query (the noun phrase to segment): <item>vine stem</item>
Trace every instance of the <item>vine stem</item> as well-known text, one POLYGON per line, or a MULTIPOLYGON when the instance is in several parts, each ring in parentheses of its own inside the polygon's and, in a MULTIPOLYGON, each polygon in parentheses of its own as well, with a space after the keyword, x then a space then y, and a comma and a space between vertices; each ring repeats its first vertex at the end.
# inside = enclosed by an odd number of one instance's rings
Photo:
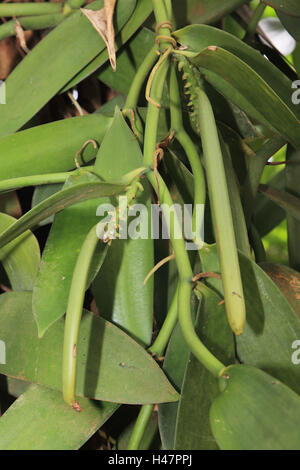
POLYGON ((152 3, 157 26, 158 25, 169 19, 168 16, 168 11, 166 7, 165 2, 164 0, 152 0, 152 3))
POLYGON ((135 76, 131 86, 125 103, 124 110, 133 109, 137 107, 139 95, 142 87, 146 78, 154 64, 157 59, 157 53, 156 55, 157 47, 156 43, 150 50, 144 59, 135 76))
MULTIPOLYGON (((18 18, 18 20, 24 30, 36 30, 48 28, 56 26, 63 21, 67 17, 62 13, 53 13, 55 14, 50 14, 35 16, 22 17, 18 18)), ((16 20, 8 21, 0 26, 0 41, 8 37, 16 35, 16 20)))
POLYGON ((77 259, 73 274, 72 281, 69 293, 64 333, 63 356, 62 373, 63 393, 63 397, 66 403, 70 405, 75 409, 80 411, 79 405, 77 404, 75 396, 76 377, 77 349, 80 321, 82 314, 84 298, 89 270, 94 252, 99 241, 96 231, 96 225, 89 232, 83 244, 77 259))
POLYGON ((162 356, 170 338, 172 332, 176 324, 178 317, 178 296, 179 286, 177 286, 176 290, 171 303, 168 313, 162 326, 157 337, 152 345, 148 349, 149 352, 157 357, 162 356))
POLYGON ((37 3, 0 3, 0 17, 28 16, 35 15, 40 15, 57 13, 62 12, 63 8, 62 3, 46 3, 41 2, 37 3))
MULTIPOLYGON (((148 349, 149 353, 158 357, 162 356, 178 319, 178 294, 179 286, 177 286, 176 290, 167 315, 162 327, 159 332, 159 333, 153 344, 148 349)), ((138 450, 145 431, 152 412, 155 405, 151 404, 149 405, 143 405, 140 410, 138 417, 136 421, 129 441, 128 450, 138 450)))
POLYGON ((265 10, 266 6, 266 5, 261 2, 260 2, 253 14, 250 21, 246 32, 243 40, 248 43, 251 42, 256 31, 257 26, 265 10))
POLYGON ((264 246, 260 236, 254 224, 251 224, 249 231, 251 244, 254 252, 255 258, 256 263, 266 262, 266 254, 264 246))
MULTIPOLYGON (((5 192, 13 190, 20 189, 24 187, 35 186, 50 184, 64 183, 69 176, 75 173, 78 173, 78 169, 70 172, 63 172, 28 176, 13 178, 6 180, 0 181, 0 193, 5 192)), ((86 171, 92 171, 94 167, 92 166, 87 166, 80 169, 86 171)))
MULTIPOLYGON (((182 117, 180 96, 175 65, 174 63, 171 68, 169 84, 170 107, 171 121, 171 128, 175 133, 175 137, 182 147, 186 155, 191 166, 194 179, 194 200, 193 223, 194 228, 197 226, 196 219, 198 215, 197 210, 197 206, 202 206, 203 211, 202 216, 202 221, 204 217, 204 206, 206 199, 206 183, 203 168, 199 156, 192 140, 185 130, 184 127, 182 117)), ((204 240, 198 240, 202 242, 204 240)))
POLYGON ((131 434, 127 450, 138 450, 145 430, 146 428, 152 413, 154 407, 155 406, 151 404, 149 405, 143 405, 141 408, 134 426, 133 430, 131 434))
POLYGON ((87 0, 67 0, 66 4, 70 6, 73 9, 77 9, 81 7, 85 4, 87 0))

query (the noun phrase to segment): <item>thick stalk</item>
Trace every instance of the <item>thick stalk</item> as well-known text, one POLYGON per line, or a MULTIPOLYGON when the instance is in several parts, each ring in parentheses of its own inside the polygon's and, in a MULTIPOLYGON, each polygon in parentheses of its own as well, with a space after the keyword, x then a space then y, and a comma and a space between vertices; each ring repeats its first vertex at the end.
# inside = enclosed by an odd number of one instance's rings
POLYGON ((266 6, 265 4, 261 3, 260 3, 255 10, 252 16, 245 34, 244 39, 245 42, 251 42, 256 31, 257 26, 265 10, 266 6))
POLYGON ((67 4, 73 9, 77 9, 83 6, 87 1, 88 0, 67 0, 66 4, 67 4))
POLYGON ((178 317, 178 296, 179 286, 177 286, 176 290, 169 309, 168 313, 162 326, 157 337, 152 345, 147 349, 150 353, 158 357, 162 356, 170 338, 172 332, 176 324, 178 317))
POLYGON ((195 331, 191 313, 190 300, 193 285, 191 282, 182 280, 179 287, 178 302, 179 320, 183 335, 188 345, 192 352, 199 361, 217 378, 220 376, 225 366, 202 344, 195 331))
MULTIPOLYGON (((62 13, 56 13, 50 14, 37 16, 19 17, 18 20, 24 30, 36 30, 54 27, 64 20, 66 16, 62 13)), ((16 35, 16 20, 12 20, 5 23, 0 26, 0 41, 8 37, 16 35)))
POLYGON ((185 130, 183 123, 181 109, 181 103, 175 65, 173 64, 170 75, 169 90, 170 102, 171 124, 171 128, 175 133, 175 137, 183 148, 190 164, 194 178, 194 200, 193 223, 194 229, 197 225, 196 222, 196 218, 198 214, 197 209, 196 211, 197 206, 202 206, 203 213, 202 218, 204 217, 204 206, 206 199, 206 186, 203 168, 199 156, 192 140, 185 130))
MULTIPOLYGON (((71 172, 65 172, 37 175, 27 176, 9 179, 0 181, 0 192, 4 192, 23 188, 25 187, 42 185, 49 184, 64 183, 71 174, 78 173, 78 170, 71 172)), ((85 171, 89 171, 93 169, 92 165, 84 168, 85 171)))
POLYGON ((63 364, 62 368, 63 375, 62 379, 63 385, 63 397, 66 403, 72 406, 76 409, 79 409, 75 397, 76 375, 77 353, 77 348, 80 322, 82 314, 85 293, 87 280, 90 266, 94 252, 99 241, 96 231, 95 225, 88 234, 83 244, 77 259, 73 275, 69 294, 64 333, 63 358, 63 364))
POLYGON ((136 73, 128 94, 124 108, 125 109, 133 109, 137 107, 139 95, 146 78, 154 64, 157 59, 157 55, 156 53, 157 49, 157 45, 155 44, 148 53, 145 58, 141 65, 136 73))
POLYGON ((62 12, 63 7, 63 3, 49 3, 40 2, 36 3, 0 3, 0 17, 10 17, 23 16, 40 15, 57 13, 62 12))
POLYGON ((251 244, 252 247, 254 252, 255 258, 256 263, 266 262, 266 254, 263 243, 259 234, 254 224, 251 224, 251 226, 249 232, 251 244))
MULTIPOLYGON (((178 318, 178 286, 177 288, 167 315, 162 327, 160 330, 158 335, 152 346, 148 348, 148 352, 158 357, 162 355, 169 340, 178 318)), ((133 429, 128 447, 128 450, 138 450, 145 431, 152 412, 154 407, 151 403, 150 405, 143 405, 141 408, 133 429)))
POLYGON ((172 8, 169 1, 167 1, 167 8, 164 0, 152 0, 153 8, 157 26, 157 31, 160 47, 161 52, 164 52, 166 48, 170 45, 171 40, 168 38, 171 38, 171 33, 170 28, 164 26, 172 20, 172 8))
POLYGON ((149 421, 152 412, 154 407, 155 406, 151 404, 149 405, 143 405, 141 408, 133 430, 130 439, 127 450, 138 450, 145 430, 149 421))

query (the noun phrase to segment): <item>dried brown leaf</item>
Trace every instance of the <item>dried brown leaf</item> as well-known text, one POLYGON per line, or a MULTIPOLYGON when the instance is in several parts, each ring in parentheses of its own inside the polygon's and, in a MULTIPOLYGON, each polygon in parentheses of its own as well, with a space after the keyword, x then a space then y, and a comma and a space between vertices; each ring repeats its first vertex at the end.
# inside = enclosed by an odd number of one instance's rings
POLYGON ((27 46, 26 41, 25 34, 23 29, 19 20, 16 20, 15 30, 16 32, 16 36, 19 41, 21 47, 26 54, 30 52, 27 46))
POLYGON ((104 41, 106 45, 108 52, 110 63, 114 71, 116 71, 116 54, 114 40, 115 35, 114 30, 113 21, 113 17, 116 0, 104 0, 104 6, 102 9, 95 11, 89 9, 81 8, 81 10, 91 23, 92 25, 100 35, 104 41))

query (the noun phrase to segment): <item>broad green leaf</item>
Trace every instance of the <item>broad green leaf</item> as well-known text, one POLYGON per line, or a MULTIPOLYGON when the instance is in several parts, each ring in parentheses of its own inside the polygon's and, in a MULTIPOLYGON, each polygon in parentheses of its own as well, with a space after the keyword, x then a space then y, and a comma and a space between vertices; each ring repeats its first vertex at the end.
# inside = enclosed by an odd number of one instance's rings
POLYGON ((108 251, 108 254, 100 270, 93 283, 92 288, 98 310, 100 315, 116 324, 137 340, 146 345, 150 344, 152 335, 153 313, 153 279, 149 279, 146 285, 143 284, 144 279, 153 266, 153 240, 137 240, 129 239, 127 240, 114 240, 108 251))
MULTIPOLYGON (((51 173, 52 172, 66 171, 75 168, 75 156, 85 142, 91 139, 95 140, 99 146, 106 131, 111 122, 111 118, 97 114, 66 119, 35 127, 4 137, 0 138, 0 179, 3 180, 17 177, 51 173)), ((94 158, 96 154, 94 147, 90 144, 81 152, 78 163, 83 164, 94 158)))
MULTIPOLYGON (((113 241, 109 249, 108 255, 100 271, 93 284, 93 292, 100 315, 112 321, 146 345, 150 343, 152 335, 153 311, 153 279, 149 280, 144 287, 143 280, 154 265, 153 254, 153 241, 150 236, 148 239, 117 239, 113 241)), ((103 141, 95 163, 95 170, 105 181, 118 179, 122 175, 140 167, 142 160, 142 154, 137 139, 127 125, 120 111, 116 110, 114 120, 103 141)), ((144 192, 133 202, 146 204, 149 213, 150 198, 147 182, 144 182, 144 192)))
POLYGON ((293 352, 292 347, 293 342, 300 338, 300 321, 295 312, 279 289, 260 267, 241 255, 240 259, 247 311, 247 320, 244 332, 237 340, 237 354, 241 361, 260 368, 279 379, 298 393, 300 393, 300 369, 292 363, 291 357, 293 352))
MULTIPOLYGON (((81 321, 77 356, 77 372, 76 395, 118 403, 138 404, 176 401, 179 397, 155 361, 143 348, 121 330, 107 321, 86 311, 81 321)), ((34 382, 55 390, 62 390, 62 354, 64 330, 64 320, 60 319, 46 332, 42 339, 38 339, 36 326, 31 309, 32 298, 31 293, 21 292, 13 292, 0 295, 0 306, 1 312, 0 323, 1 339, 6 343, 6 364, 0 365, 0 373, 30 382, 34 382)))
POLYGON ((265 4, 269 5, 276 10, 282 12, 291 16, 296 16, 300 17, 300 6, 298 0, 262 0, 265 4))
MULTIPOLYGON (((292 82, 274 65, 259 52, 231 34, 214 27, 203 25, 191 25, 175 32, 174 34, 178 42, 183 45, 188 47, 188 50, 194 53, 199 53, 204 49, 210 46, 216 46, 224 49, 237 57, 257 73, 280 98, 284 103, 300 119, 300 114, 299 107, 292 102, 291 97, 291 86, 292 82)), ((201 64, 196 57, 191 56, 192 62, 201 64)), ((239 68, 235 69, 237 73, 239 68)), ((235 103, 239 106, 239 103, 235 103)))
POLYGON ((113 122, 107 131, 97 154, 96 160, 94 168, 94 172, 100 176, 105 181, 117 181, 126 174, 142 166, 142 153, 137 138, 130 129, 122 115, 121 111, 116 106, 113 122))
POLYGON ((286 14, 277 12, 278 18, 279 16, 280 21, 288 32, 292 35, 297 42, 300 43, 300 30, 299 25, 300 27, 300 13, 298 17, 294 17, 286 14))
MULTIPOLYGON (((218 382, 191 353, 187 366, 180 397, 176 428, 175 449, 198 450, 202 449, 207 450, 218 449, 210 428, 209 415, 210 406, 219 393, 219 387, 218 382)), ((221 297, 204 285, 199 290, 199 295, 203 296, 200 311, 198 315, 196 326, 196 330, 201 340, 210 351, 221 361, 226 365, 234 362, 235 350, 234 341, 232 333, 227 321, 224 304, 220 305, 221 297)))
POLYGON ((96 175, 87 173, 88 177, 88 181, 62 190, 54 194, 33 208, 7 229, 0 235, 0 247, 2 247, 6 244, 11 241, 26 230, 30 229, 43 220, 67 207, 82 201, 98 198, 106 196, 120 194, 127 186, 123 184, 111 183, 106 183, 100 180, 96 175))
POLYGON ((265 126, 270 127, 289 141, 296 147, 300 147, 299 126, 299 121, 295 115, 270 86, 267 82, 262 79, 257 73, 242 60, 230 52, 217 46, 209 46, 194 57, 191 61, 197 66, 207 80, 222 94, 245 111, 253 118, 257 120, 265 126))
MULTIPOLYGON (((48 237, 43 253, 40 267, 34 287, 33 294, 33 311, 37 324, 39 337, 43 336, 48 327, 64 314, 66 310, 73 271, 75 267, 76 261, 82 245, 90 229, 97 223, 98 219, 96 215, 97 208, 102 199, 91 199, 66 208, 56 215, 48 237)), ((92 268, 87 285, 87 288, 94 278, 103 263, 107 250, 107 245, 99 242, 94 256, 92 268)), ((63 190, 86 182, 91 178, 83 174, 70 176, 64 186, 63 190)))
MULTIPOLYGON (((258 367, 282 381, 298 393, 300 392, 300 369, 292 363, 291 357, 293 352, 292 345, 294 341, 300 338, 300 322, 295 312, 279 289, 265 272, 253 261, 239 253, 239 257, 246 307, 246 322, 243 334, 236 338, 237 350, 237 355, 242 362, 258 367)), ((219 272, 216 248, 210 246, 209 251, 201 250, 200 254, 204 271, 210 271, 219 272)), ((221 293, 221 281, 209 278, 207 282, 221 293)))
MULTIPOLYGON (((0 249, 0 260, 5 270, 13 290, 32 290, 40 263, 40 250, 38 242, 34 235, 31 232, 27 231, 10 243, 0 249)), ((2 232, 16 222, 15 218, 0 212, 0 222, 1 232, 2 232)))
MULTIPOLYGON (((189 358, 190 352, 181 331, 180 325, 178 323, 175 327, 168 345, 163 365, 163 369, 173 385, 180 391, 183 383, 185 372, 189 358)), ((175 442, 175 432, 178 408, 178 403, 167 403, 159 405, 158 414, 160 435, 162 442, 163 450, 173 450, 175 442)), ((192 313, 195 321, 196 312, 199 311, 200 305, 196 296, 192 296, 191 300, 192 304, 192 313)))
POLYGON ((260 264, 261 268, 265 271, 272 280, 279 288, 290 304, 294 310, 300 320, 300 274, 296 271, 287 266, 277 264, 268 262, 264 262, 260 264))
POLYGON ((63 401, 61 393, 33 383, 13 404, 0 418, 0 450, 78 450, 117 409, 118 405, 111 403, 98 403, 84 398, 79 401, 83 412, 77 413, 63 401))
MULTIPOLYGON (((300 197, 299 183, 300 173, 300 151, 296 151, 290 146, 288 146, 286 156, 286 160, 290 162, 286 165, 285 170, 285 187, 287 191, 297 197, 300 197)), ((300 228, 300 222, 293 216, 287 213, 287 223, 288 241, 289 263, 292 268, 300 272, 300 254, 299 250, 300 228)))
MULTIPOLYGON (((272 230, 284 220, 286 216, 286 212, 280 207, 275 203, 268 198, 262 193, 258 193, 256 198, 254 214, 254 222, 260 236, 263 237, 267 234, 272 230)), ((276 172, 275 176, 268 181, 268 185, 269 185, 277 189, 285 189, 285 171, 281 171, 277 173, 276 172)))
POLYGON ((224 1, 216 0, 187 0, 183 2, 182 0, 173 0, 173 6, 176 22, 178 24, 186 24, 187 20, 192 23, 215 23, 226 15, 240 6, 245 1, 241 0, 228 0, 224 1))
POLYGON ((226 388, 214 402, 211 408, 210 419, 213 432, 217 442, 222 450, 300 450, 299 424, 300 416, 300 396, 273 377, 258 369, 248 365, 234 365, 228 367, 224 373, 228 378, 228 384, 226 388))
POLYGON ((295 219, 300 223, 300 198, 292 195, 285 191, 279 190, 267 185, 262 184, 259 186, 259 190, 270 199, 276 203, 285 210, 295 219))
MULTIPOLYGON (((98 54, 106 48, 103 40, 82 12, 78 10, 72 14, 47 35, 37 45, 12 72, 6 81, 6 105, 1 107, 0 126, 0 137, 15 132, 33 116, 67 83, 98 54)), ((116 31, 120 30, 130 16, 135 5, 135 0, 122 0, 117 2, 115 15, 116 21, 116 31)), ((103 5, 103 0, 98 0, 89 5, 89 9, 100 9, 103 5)))
POLYGON ((117 72, 113 71, 109 63, 105 63, 97 72, 97 78, 102 82, 106 84, 118 92, 124 95, 127 95, 135 75, 139 67, 147 54, 155 42, 155 33, 146 28, 143 28, 138 31, 126 45, 126 47, 122 48, 117 55, 117 72))
MULTIPOLYGON (((127 44, 126 43, 133 35, 149 16, 153 9, 152 4, 152 0, 137 0, 134 12, 131 15, 125 25, 120 32, 116 37, 116 50, 120 49, 127 44)), ((103 50, 85 67, 69 82, 60 91, 61 93, 75 86, 85 78, 94 72, 106 62, 107 62, 108 56, 107 51, 103 50)), ((119 69, 118 58, 117 60, 117 75, 119 69)))

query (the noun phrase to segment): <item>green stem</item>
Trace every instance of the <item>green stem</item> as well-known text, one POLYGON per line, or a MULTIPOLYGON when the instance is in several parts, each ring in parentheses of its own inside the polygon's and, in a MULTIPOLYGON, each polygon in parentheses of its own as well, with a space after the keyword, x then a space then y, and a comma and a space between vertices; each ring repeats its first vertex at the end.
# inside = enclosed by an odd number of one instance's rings
POLYGON ((136 73, 128 94, 124 108, 125 109, 133 109, 137 107, 139 95, 142 87, 146 78, 157 59, 157 53, 156 55, 157 47, 156 43, 150 50, 136 73))
POLYGON ((192 352, 199 361, 217 378, 219 377, 225 366, 206 348, 200 340, 195 331, 191 313, 190 300, 193 284, 189 281, 181 280, 179 288, 178 301, 179 321, 184 338, 192 352))
POLYGON ((206 186, 204 172, 199 156, 192 140, 185 130, 183 123, 181 109, 181 103, 175 64, 173 64, 171 69, 169 85, 170 106, 171 120, 171 129, 175 131, 175 137, 182 146, 191 166, 194 179, 194 203, 193 222, 193 226, 196 227, 196 221, 197 213, 196 209, 197 205, 203 206, 203 218, 204 216, 204 206, 206 199, 206 186))
POLYGON ((66 4, 67 4, 73 9, 77 9, 83 6, 87 1, 88 0, 67 0, 66 4))
POLYGON ((67 308, 64 334, 63 357, 63 364, 62 368, 63 376, 62 380, 63 384, 63 396, 66 403, 72 406, 76 405, 75 393, 76 379, 77 349, 80 322, 82 314, 85 293, 89 270, 94 252, 99 241, 96 231, 95 225, 88 234, 83 244, 77 259, 71 283, 67 308))
POLYGON ((132 433, 130 439, 127 450, 138 450, 139 448, 140 443, 152 413, 154 407, 155 406, 151 404, 149 405, 143 405, 141 408, 137 419, 132 433))
MULTIPOLYGON (((162 355, 169 340, 178 318, 178 286, 177 288, 167 315, 162 327, 160 330, 158 335, 152 346, 148 348, 148 352, 159 357, 162 355)), ((154 405, 143 405, 141 408, 133 429, 128 447, 128 450, 138 450, 146 428, 148 421, 150 418, 154 405)))
POLYGON ((229 197, 223 159, 215 120, 212 108, 209 100, 203 89, 197 88, 197 101, 201 138, 205 161, 205 165, 216 238, 221 270, 227 316, 230 326, 236 335, 240 335, 243 331, 246 315, 244 298, 236 243, 229 197))
POLYGON ((166 13, 169 20, 171 20, 171 19, 173 15, 172 0, 164 0, 166 13))
POLYGON ((152 0, 153 8, 156 21, 156 24, 158 24, 168 20, 168 16, 166 6, 164 0, 152 0))
MULTIPOLYGON (((36 16, 20 17, 18 20, 24 30, 36 30, 48 28, 57 26, 60 23, 65 19, 65 15, 61 13, 55 13, 57 14, 52 14, 36 16)), ((0 26, 0 41, 8 37, 16 35, 16 20, 12 20, 5 23, 0 26)))
MULTIPOLYGON (((170 5, 170 2, 168 2, 167 9, 164 0, 152 0, 153 8, 157 26, 158 25, 169 21, 172 19, 172 14, 170 16, 170 9, 172 13, 172 8, 170 5)), ((160 27, 158 33, 160 35, 168 37, 171 37, 171 32, 168 28, 162 27, 160 27)), ((171 43, 167 40, 161 40, 160 43, 160 48, 161 52, 165 52, 164 51, 170 44, 171 43)))
POLYGON ((48 3, 40 2, 38 3, 0 3, 0 17, 10 17, 23 16, 40 15, 57 13, 62 12, 63 8, 63 3, 48 3))
POLYGON ((266 254, 264 246, 260 236, 254 224, 251 224, 249 232, 250 236, 251 245, 253 249, 256 263, 266 262, 266 254))
POLYGON ((158 357, 162 356, 170 338, 172 332, 176 324, 178 317, 178 297, 179 285, 177 287, 168 312, 166 317, 157 337, 152 345, 147 349, 150 353, 158 357))
MULTIPOLYGON (((0 181, 0 192, 5 192, 31 186, 36 186, 49 184, 64 183, 71 174, 78 173, 78 170, 75 170, 71 172, 49 173, 51 174, 36 175, 13 178, 6 180, 0 181)), ((93 166, 84 167, 84 171, 91 171, 93 168, 93 166)))
POLYGON ((245 34, 244 39, 245 42, 251 42, 256 31, 257 26, 265 10, 266 6, 265 4, 261 3, 260 3, 255 10, 252 16, 245 34))

